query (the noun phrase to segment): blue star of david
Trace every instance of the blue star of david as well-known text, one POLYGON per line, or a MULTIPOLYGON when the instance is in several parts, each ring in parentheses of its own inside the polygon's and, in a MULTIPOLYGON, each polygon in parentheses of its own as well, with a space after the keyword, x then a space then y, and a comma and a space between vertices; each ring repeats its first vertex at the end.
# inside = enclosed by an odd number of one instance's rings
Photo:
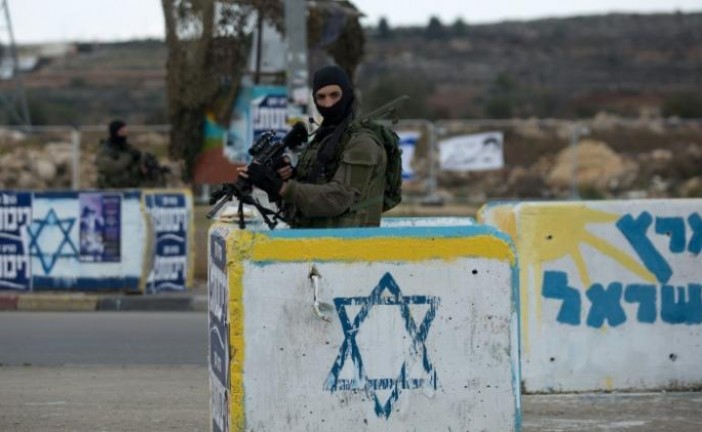
POLYGON ((421 388, 437 388, 437 376, 429 357, 425 343, 431 323, 435 317, 440 301, 438 297, 424 296, 404 296, 393 277, 387 272, 368 297, 335 298, 334 301, 345 338, 340 347, 339 353, 325 382, 324 389, 331 392, 339 390, 364 390, 374 403, 374 409, 377 416, 387 420, 392 412, 393 405, 398 399, 402 390, 409 390, 421 388), (368 316, 372 307, 378 305, 399 307, 406 331, 412 339, 411 352, 412 359, 405 359, 396 377, 372 379, 366 375, 363 360, 356 339, 360 326, 368 316), (408 363, 413 360, 419 360, 426 378, 419 379, 407 377, 408 363), (418 327, 410 312, 409 305, 429 305, 429 309, 418 327), (341 379, 339 376, 349 356, 355 368, 355 379, 341 379), (352 323, 348 317, 346 306, 362 306, 352 323), (377 390, 391 390, 386 402, 382 402, 378 397, 377 390))
POLYGON ((78 258, 78 252, 76 247, 70 237, 70 232, 77 218, 69 218, 59 219, 54 210, 51 208, 44 219, 35 219, 27 228, 30 238, 29 249, 30 255, 38 258, 46 275, 49 274, 54 267, 59 258, 78 258), (44 251, 38 242, 46 228, 57 227, 63 237, 54 251, 44 251))

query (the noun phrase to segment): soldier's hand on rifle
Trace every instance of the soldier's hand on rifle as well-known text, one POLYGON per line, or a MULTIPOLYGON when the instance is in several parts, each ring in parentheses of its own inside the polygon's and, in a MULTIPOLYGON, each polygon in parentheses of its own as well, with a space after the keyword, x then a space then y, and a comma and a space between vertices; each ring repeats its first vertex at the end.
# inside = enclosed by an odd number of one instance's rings
POLYGON ((276 164, 275 169, 276 167, 276 172, 280 178, 284 181, 286 181, 295 176, 295 168, 291 164, 289 157, 285 156, 280 158, 276 164))
POLYGON ((247 169, 239 172, 245 177, 249 179, 252 184, 267 193, 270 201, 276 201, 280 199, 280 194, 282 191, 284 183, 275 171, 268 166, 256 163, 252 163, 247 169))

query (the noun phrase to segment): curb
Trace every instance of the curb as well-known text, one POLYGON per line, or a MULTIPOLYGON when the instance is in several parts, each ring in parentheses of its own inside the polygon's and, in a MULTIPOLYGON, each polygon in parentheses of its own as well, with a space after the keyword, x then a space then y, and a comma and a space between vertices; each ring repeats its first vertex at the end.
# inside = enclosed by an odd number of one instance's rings
POLYGON ((121 296, 115 297, 101 298, 97 303, 97 310, 104 311, 193 311, 193 299, 190 297, 163 297, 146 297, 121 296))
POLYGON ((188 312, 206 312, 208 302, 206 294, 183 294, 179 293, 158 295, 118 295, 112 294, 106 295, 78 293, 28 293, 24 294, 0 293, 0 311, 39 312, 69 312, 92 311, 165 311, 188 312))
POLYGON ((88 311, 95 310, 98 298, 97 296, 80 294, 32 294, 30 295, 19 295, 17 310, 20 311, 88 311))
POLYGON ((0 294, 0 311, 17 310, 19 297, 18 295, 8 294, 0 294))

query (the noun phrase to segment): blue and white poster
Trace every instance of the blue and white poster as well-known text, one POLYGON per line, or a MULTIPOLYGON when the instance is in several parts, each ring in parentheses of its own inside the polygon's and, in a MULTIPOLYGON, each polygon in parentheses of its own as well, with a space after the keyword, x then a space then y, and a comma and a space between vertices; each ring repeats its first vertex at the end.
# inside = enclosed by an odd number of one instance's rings
POLYGON ((245 162, 250 160, 249 150, 254 142, 265 132, 272 130, 276 131, 278 139, 282 138, 289 130, 287 122, 287 89, 283 86, 255 86, 251 87, 242 87, 235 103, 233 117, 224 151, 225 155, 231 161, 245 162))
POLYGON ((146 282, 146 293, 154 293, 168 291, 181 291, 186 289, 188 262, 188 236, 189 214, 188 205, 185 195, 181 193, 152 193, 146 192, 144 196, 145 208, 151 219, 154 244, 154 258, 153 267, 146 282))
POLYGON ((418 131, 397 131, 400 140, 399 145, 402 152, 402 174, 403 180, 412 180, 416 176, 411 164, 414 158, 416 147, 421 135, 418 131))
POLYGON ((81 193, 79 197, 80 217, 80 262, 120 262, 121 256, 121 196, 114 194, 88 193, 81 193))
POLYGON ((28 238, 26 228, 31 223, 32 215, 32 194, 26 193, 1 192, 0 197, 0 290, 8 290, 27 291, 31 289, 31 275, 28 238))
POLYGON ((229 368, 228 297, 227 254, 225 237, 216 231, 211 234, 209 241, 208 286, 209 310, 209 366, 210 374, 212 431, 228 431, 229 393, 229 368))

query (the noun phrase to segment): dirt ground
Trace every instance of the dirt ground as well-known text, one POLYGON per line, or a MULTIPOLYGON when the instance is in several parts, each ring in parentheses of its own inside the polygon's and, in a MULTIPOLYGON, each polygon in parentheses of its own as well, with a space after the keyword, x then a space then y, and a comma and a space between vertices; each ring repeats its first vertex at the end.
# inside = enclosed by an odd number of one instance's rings
MULTIPOLYGON (((172 431, 209 432, 209 403, 208 372, 205 367, 190 366, 185 367, 143 366, 122 367, 108 366, 74 367, 0 367, 0 430, 11 432, 101 432, 172 431)), ((702 430, 702 393, 692 393, 541 395, 523 397, 523 432, 595 432, 602 431, 657 432, 661 431, 698 432, 702 430)))

